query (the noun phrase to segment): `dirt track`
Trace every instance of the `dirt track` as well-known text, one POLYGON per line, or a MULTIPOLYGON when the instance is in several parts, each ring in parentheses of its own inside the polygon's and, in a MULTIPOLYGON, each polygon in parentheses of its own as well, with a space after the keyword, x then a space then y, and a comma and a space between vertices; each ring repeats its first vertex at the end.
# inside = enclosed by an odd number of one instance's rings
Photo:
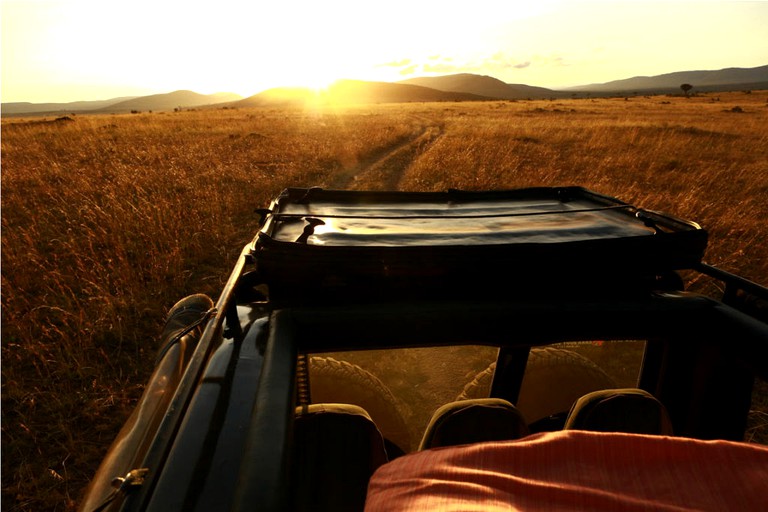
POLYGON ((378 152, 353 166, 345 168, 332 178, 328 186, 332 189, 368 190, 398 190, 401 178, 415 159, 443 135, 443 126, 432 124, 423 124, 421 128, 413 133, 410 137, 378 152))

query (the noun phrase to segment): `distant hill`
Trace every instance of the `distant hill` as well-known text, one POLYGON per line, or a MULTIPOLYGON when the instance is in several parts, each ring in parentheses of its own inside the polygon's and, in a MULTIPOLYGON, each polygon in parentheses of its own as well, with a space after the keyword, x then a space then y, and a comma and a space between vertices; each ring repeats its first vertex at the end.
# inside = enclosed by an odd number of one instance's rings
POLYGON ((138 97, 110 105, 101 109, 111 112, 152 111, 172 110, 176 108, 190 108, 230 102, 240 100, 242 96, 232 93, 217 93, 209 95, 205 95, 186 90, 180 90, 175 92, 138 97))
POLYGON ((416 85, 397 83, 360 81, 356 80, 339 80, 324 90, 318 91, 302 88, 276 88, 265 91, 232 104, 236 107, 301 105, 308 103, 360 104, 371 103, 397 103, 420 102, 459 101, 481 101, 491 99, 487 97, 463 92, 449 92, 416 85))
POLYGON ((311 89, 298 87, 284 87, 282 88, 272 88, 232 103, 232 107, 253 107, 268 106, 277 107, 297 105, 302 105, 310 100, 315 94, 311 89))
POLYGON ((3 115, 25 114, 36 113, 69 113, 98 110, 123 101, 134 99, 136 97, 121 97, 106 100, 90 101, 81 101, 62 103, 41 103, 19 102, 2 103, 1 111, 3 115))
POLYGON ((64 103, 41 103, 19 102, 3 103, 1 108, 2 115, 56 115, 72 113, 119 113, 135 111, 154 111, 171 110, 178 107, 189 108, 228 103, 239 100, 243 97, 233 93, 218 93, 207 95, 200 94, 190 91, 183 90, 170 93, 136 97, 120 97, 106 100, 92 101, 83 101, 64 103))
POLYGON ((508 99, 512 100, 552 98, 566 96, 562 93, 545 88, 518 84, 509 84, 489 76, 464 73, 443 76, 414 78, 398 82, 402 84, 410 84, 433 88, 442 91, 469 93, 496 99, 508 99))
POLYGON ((676 72, 653 76, 642 76, 596 84, 592 84, 568 88, 567 91, 587 91, 607 93, 612 92, 680 92, 679 85, 686 83, 693 85, 695 91, 719 91, 749 89, 768 89, 768 65, 752 68, 730 68, 709 71, 705 70, 676 72))

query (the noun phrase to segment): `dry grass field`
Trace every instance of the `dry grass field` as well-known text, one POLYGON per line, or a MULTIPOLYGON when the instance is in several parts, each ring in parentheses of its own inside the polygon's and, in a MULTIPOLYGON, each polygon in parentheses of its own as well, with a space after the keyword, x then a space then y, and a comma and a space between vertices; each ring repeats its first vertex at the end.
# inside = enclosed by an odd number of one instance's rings
POLYGON ((287 186, 320 186, 331 188, 424 190, 512 188, 530 186, 581 185, 651 209, 658 209, 700 222, 711 234, 706 261, 768 285, 768 92, 702 94, 689 98, 667 96, 546 101, 377 105, 309 110, 229 109, 72 117, 68 119, 12 118, 2 120, 2 498, 4 510, 71 510, 113 438, 134 405, 151 368, 164 315, 176 300, 195 291, 216 297, 243 245, 253 236, 257 217, 251 212, 287 186))

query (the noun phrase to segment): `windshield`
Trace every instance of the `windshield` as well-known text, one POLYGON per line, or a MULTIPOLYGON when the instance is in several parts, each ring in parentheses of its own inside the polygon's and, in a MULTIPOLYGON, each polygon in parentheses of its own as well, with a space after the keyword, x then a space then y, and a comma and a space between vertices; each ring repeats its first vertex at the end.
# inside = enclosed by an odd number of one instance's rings
MULTIPOLYGON (((309 355, 309 389, 311 403, 349 403, 359 405, 366 409, 383 434, 406 452, 416 449, 423 433, 435 410, 450 401, 489 397, 499 351, 497 347, 463 345, 456 346, 323 353, 309 355)), ((646 342, 637 340, 607 341, 568 342, 533 348, 529 356, 517 406, 529 423, 543 430, 558 427, 548 419, 555 414, 562 416, 581 395, 599 389, 636 386, 646 342)))

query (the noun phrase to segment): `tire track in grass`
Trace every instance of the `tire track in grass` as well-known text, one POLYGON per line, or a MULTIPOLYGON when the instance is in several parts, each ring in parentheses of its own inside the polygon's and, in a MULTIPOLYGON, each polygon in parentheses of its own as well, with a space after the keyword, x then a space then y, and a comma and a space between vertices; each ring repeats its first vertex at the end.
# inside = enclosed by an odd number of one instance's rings
POLYGON ((366 190, 397 190, 402 177, 414 160, 438 139, 443 135, 443 128, 439 125, 431 124, 425 126, 413 136, 392 146, 386 150, 343 170, 329 183, 329 187, 335 189, 366 190))

